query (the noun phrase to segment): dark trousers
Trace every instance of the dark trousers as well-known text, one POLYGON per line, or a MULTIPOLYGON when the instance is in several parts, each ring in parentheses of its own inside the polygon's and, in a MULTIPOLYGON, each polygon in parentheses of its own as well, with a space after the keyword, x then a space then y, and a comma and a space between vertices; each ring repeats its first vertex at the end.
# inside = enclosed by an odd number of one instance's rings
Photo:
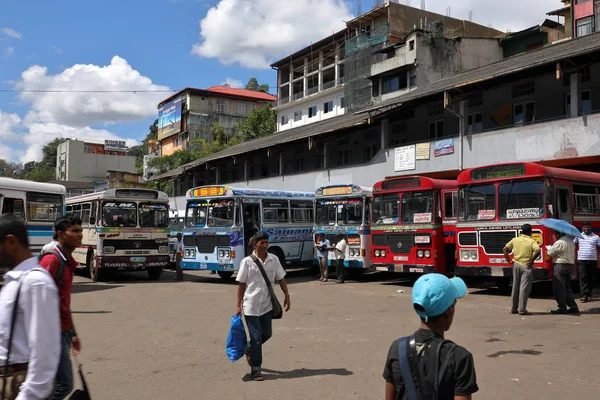
POLYGON ((582 297, 586 296, 591 298, 594 286, 594 282, 597 271, 597 260, 578 260, 578 265, 579 279, 582 297))
POLYGON ((178 252, 176 255, 176 260, 175 264, 176 270, 176 279, 182 280, 183 278, 183 272, 180 265, 181 263, 181 254, 178 252))
POLYGON ((73 391, 74 385, 74 379, 70 355, 70 351, 72 340, 72 331, 70 331, 61 333, 61 353, 57 372, 55 382, 55 390, 52 396, 52 400, 60 400, 64 399, 73 391))
POLYGON ((259 368, 262 364, 262 345, 270 339, 272 335, 272 322, 271 313, 270 311, 261 316, 245 316, 246 323, 250 337, 250 346, 249 351, 251 359, 252 368, 259 368))
POLYGON ((571 283, 574 267, 572 264, 555 264, 554 267, 552 280, 554 296, 558 304, 558 308, 562 310, 566 310, 568 305, 569 308, 578 309, 578 307, 575 301, 571 287, 571 283))
POLYGON ((344 282, 345 280, 345 275, 344 259, 338 259, 337 262, 336 269, 337 281, 340 282, 344 282))

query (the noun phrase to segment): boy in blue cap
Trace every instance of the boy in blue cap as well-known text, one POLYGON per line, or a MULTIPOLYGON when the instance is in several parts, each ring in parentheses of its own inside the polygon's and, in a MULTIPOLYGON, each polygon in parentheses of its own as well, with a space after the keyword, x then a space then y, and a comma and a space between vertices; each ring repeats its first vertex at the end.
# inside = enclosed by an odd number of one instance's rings
POLYGON ((391 344, 383 374, 386 381, 386 400, 406 399, 411 400, 433 399, 440 400, 470 400, 472 394, 478 391, 472 354, 464 348, 444 339, 444 333, 450 329, 454 318, 456 300, 467 295, 467 288, 463 280, 459 278, 450 279, 443 275, 431 273, 421 276, 414 285, 412 295, 413 306, 421 320, 420 328, 411 336, 398 339, 391 344))

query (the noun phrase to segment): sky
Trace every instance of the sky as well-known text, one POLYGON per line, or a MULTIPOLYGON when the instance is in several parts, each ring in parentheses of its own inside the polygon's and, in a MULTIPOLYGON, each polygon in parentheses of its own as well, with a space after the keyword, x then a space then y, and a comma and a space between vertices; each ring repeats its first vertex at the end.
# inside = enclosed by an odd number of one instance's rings
MULTIPOLYGON (((269 84, 274 95, 277 76, 270 64, 341 29, 357 12, 357 0, 114 0, 92 1, 70 0, 3 0, 0 9, 0 159, 21 162, 40 161, 42 146, 57 137, 88 140, 121 139, 132 145, 138 144, 148 134, 148 128, 157 117, 157 104, 175 91, 186 87, 205 88, 226 83, 233 87, 243 87, 250 77, 256 77, 261 84, 269 84)), ((546 12, 562 7, 560 0, 507 0, 501 1, 427 0, 426 8, 444 15, 449 5, 453 17, 467 19, 469 11, 473 11, 473 21, 504 31, 517 31, 544 22, 546 12)), ((362 12, 369 10, 376 0, 362 0, 362 12)), ((421 0, 399 0, 403 3, 420 7, 421 0)))

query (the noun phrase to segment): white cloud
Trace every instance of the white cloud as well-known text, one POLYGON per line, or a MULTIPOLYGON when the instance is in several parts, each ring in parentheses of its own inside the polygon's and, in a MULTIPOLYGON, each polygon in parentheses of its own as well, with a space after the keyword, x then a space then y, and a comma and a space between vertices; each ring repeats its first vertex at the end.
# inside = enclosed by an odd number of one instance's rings
POLYGON ((12 47, 8 47, 5 51, 5 55, 10 56, 14 53, 14 47, 10 46, 12 47))
POLYGON ((21 78, 15 86, 19 89, 58 91, 65 92, 23 92, 18 96, 21 102, 30 105, 31 109, 25 117, 27 123, 41 122, 63 124, 71 126, 84 127, 100 123, 109 124, 135 121, 156 115, 157 104, 169 95, 169 92, 142 92, 146 91, 168 91, 169 87, 153 84, 150 78, 143 76, 129 65, 126 60, 118 56, 113 56, 110 65, 104 66, 77 64, 55 75, 50 75, 46 67, 35 65, 30 67, 21 74, 21 78), (141 91, 138 93, 127 93, 105 92, 89 93, 93 91, 141 91), (78 93, 72 91, 87 91, 78 93))
POLYGON ((220 84, 223 85, 227 85, 233 88, 241 88, 245 87, 245 86, 241 80, 239 80, 232 78, 228 77, 225 81, 220 84))
POLYGON ((283 56, 321 39, 345 27, 345 22, 353 17, 344 0, 302 0, 286 1, 284 6, 280 0, 221 0, 217 5, 209 9, 205 17, 200 22, 200 35, 203 40, 192 47, 192 53, 201 57, 216 58, 224 65, 237 63, 250 68, 269 68, 269 64, 283 56))
POLYGON ((0 31, 2 34, 2 36, 8 37, 16 39, 21 39, 22 37, 21 33, 18 32, 10 28, 6 27, 4 29, 3 27, 0 31))

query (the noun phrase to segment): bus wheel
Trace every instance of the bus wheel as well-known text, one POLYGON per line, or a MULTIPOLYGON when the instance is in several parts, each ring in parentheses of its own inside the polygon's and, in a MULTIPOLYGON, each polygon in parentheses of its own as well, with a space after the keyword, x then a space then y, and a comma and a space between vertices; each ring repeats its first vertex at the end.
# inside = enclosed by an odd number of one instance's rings
POLYGON ((217 271, 218 275, 222 278, 228 280, 226 279, 230 279, 233 275, 233 271, 217 271))
POLYGON ((89 257, 88 265, 88 269, 90 276, 91 280, 95 282, 102 281, 104 277, 104 272, 99 269, 97 257, 93 254, 89 257))
POLYGON ((281 248, 277 247, 273 248, 268 248, 268 252, 276 256, 279 260, 284 270, 286 270, 286 262, 284 253, 281 248))
POLYGON ((148 271, 149 278, 152 280, 158 280, 160 277, 162 273, 162 268, 160 267, 156 267, 154 268, 148 268, 147 273, 148 271))

